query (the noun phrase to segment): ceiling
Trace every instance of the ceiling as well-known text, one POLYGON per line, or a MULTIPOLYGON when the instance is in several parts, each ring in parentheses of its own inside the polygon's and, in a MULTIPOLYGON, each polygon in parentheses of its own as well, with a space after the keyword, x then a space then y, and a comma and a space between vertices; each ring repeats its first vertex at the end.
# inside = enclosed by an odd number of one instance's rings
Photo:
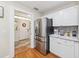
POLYGON ((75 2, 73 1, 18 1, 19 3, 24 5, 25 7, 29 7, 29 8, 34 10, 34 8, 38 8, 40 10, 35 10, 41 13, 44 13, 54 9, 59 7, 75 2))

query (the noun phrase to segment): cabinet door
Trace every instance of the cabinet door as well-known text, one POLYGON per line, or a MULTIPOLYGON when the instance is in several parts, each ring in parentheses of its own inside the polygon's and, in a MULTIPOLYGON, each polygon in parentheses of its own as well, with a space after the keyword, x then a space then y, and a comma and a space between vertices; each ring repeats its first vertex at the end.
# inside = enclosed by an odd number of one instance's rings
POLYGON ((56 41, 57 39, 53 37, 50 37, 50 52, 55 53, 57 52, 55 52, 56 50, 57 45, 56 41))
POLYGON ((74 42, 75 48, 74 46, 75 50, 75 58, 79 58, 79 42, 74 42))
POLYGON ((59 46, 57 42, 58 38, 52 37, 50 39, 50 52, 51 52, 60 57, 60 54, 58 52, 60 47, 59 46))
POLYGON ((67 8, 54 13, 53 13, 52 17, 53 15, 53 26, 65 26, 78 25, 78 9, 77 11, 78 7, 79 6, 75 6, 73 7, 67 8))
POLYGON ((54 46, 53 43, 54 45, 54 41, 53 37, 50 37, 50 52, 51 52, 55 51, 53 50, 54 46))
POLYGON ((53 14, 53 26, 60 26, 64 24, 62 24, 63 18, 62 20, 63 14, 62 16, 62 11, 59 11, 53 14))
POLYGON ((59 39, 58 44, 59 47, 58 52, 59 56, 63 57, 70 58, 74 57, 74 42, 72 41, 65 40, 59 39))
POLYGON ((62 15, 63 23, 62 21, 63 25, 69 26, 67 25, 78 25, 77 21, 78 23, 77 19, 78 21, 78 10, 77 12, 78 6, 74 6, 66 9, 64 9, 62 11, 62 15))

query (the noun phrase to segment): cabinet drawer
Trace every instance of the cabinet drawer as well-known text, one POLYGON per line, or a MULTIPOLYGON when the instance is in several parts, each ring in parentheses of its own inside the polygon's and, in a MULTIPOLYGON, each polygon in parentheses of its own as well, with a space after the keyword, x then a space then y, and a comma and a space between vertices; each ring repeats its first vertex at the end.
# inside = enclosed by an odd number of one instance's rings
POLYGON ((74 42, 72 41, 71 41, 64 39, 60 39, 60 38, 57 40, 58 44, 62 44, 68 46, 74 46, 74 42))

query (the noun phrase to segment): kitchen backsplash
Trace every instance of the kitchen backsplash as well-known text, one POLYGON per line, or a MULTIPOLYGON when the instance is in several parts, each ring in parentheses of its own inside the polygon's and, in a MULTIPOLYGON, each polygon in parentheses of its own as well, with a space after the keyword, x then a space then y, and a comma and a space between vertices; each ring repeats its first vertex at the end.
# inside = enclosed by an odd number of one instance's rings
POLYGON ((54 34, 58 34, 62 36, 75 37, 79 36, 78 35, 78 26, 60 26, 58 27, 54 27, 54 34))

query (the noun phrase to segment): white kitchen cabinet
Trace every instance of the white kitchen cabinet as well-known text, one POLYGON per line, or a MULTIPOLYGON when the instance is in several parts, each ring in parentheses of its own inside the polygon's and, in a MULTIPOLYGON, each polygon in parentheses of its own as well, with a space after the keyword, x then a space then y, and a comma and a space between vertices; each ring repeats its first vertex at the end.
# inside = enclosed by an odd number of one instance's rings
POLYGON ((64 18, 63 25, 68 25, 66 26, 71 25, 78 25, 77 21, 78 23, 78 6, 73 6, 75 7, 72 7, 62 10, 63 14, 63 18, 62 16, 63 20, 64 18))
POLYGON ((59 38, 59 41, 57 42, 59 47, 58 52, 61 57, 63 57, 67 58, 68 57, 69 58, 73 58, 74 56, 74 42, 73 41, 63 40, 59 38))
POLYGON ((60 21, 61 23, 60 16, 59 14, 61 13, 57 12, 52 15, 53 17, 53 26, 60 26, 60 21))
POLYGON ((79 58, 79 42, 74 42, 75 47, 74 45, 75 53, 75 57, 78 58, 79 58))
POLYGON ((51 18, 53 18, 53 26, 73 26, 78 25, 78 6, 72 6, 74 7, 70 7, 56 12, 52 14, 51 13, 51 18))
POLYGON ((51 52, 59 56, 60 57, 65 57, 67 58, 72 57, 70 58, 74 57, 74 42, 72 41, 65 40, 58 38, 54 37, 50 37, 50 52, 51 52))
MULTIPOLYGON (((58 46, 56 42, 57 42, 57 38, 54 38, 50 37, 50 51, 56 54, 57 52, 56 50, 58 49, 58 46)), ((58 55, 59 54, 57 54, 57 55, 58 55)))

